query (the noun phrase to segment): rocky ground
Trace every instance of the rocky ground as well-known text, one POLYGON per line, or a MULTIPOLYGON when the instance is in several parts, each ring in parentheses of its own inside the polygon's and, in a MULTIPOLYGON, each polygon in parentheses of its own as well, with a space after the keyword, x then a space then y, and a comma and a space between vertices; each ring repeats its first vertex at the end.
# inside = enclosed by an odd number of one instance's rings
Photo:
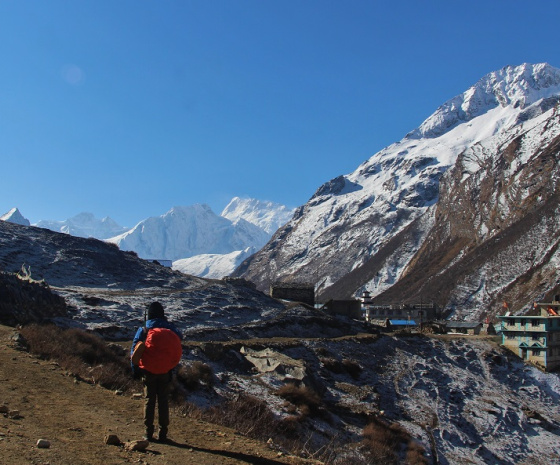
MULTIPOLYGON (((425 459, 433 465, 560 465, 560 378, 525 365, 490 339, 460 336, 432 337, 410 334, 379 334, 362 323, 334 317, 300 305, 285 305, 243 284, 190 277, 141 260, 101 241, 75 238, 62 234, 0 222, 0 271, 13 275, 26 263, 32 279, 46 281, 47 289, 64 298, 66 309, 56 307, 53 320, 63 326, 74 326, 97 332, 108 339, 130 341, 148 303, 158 299, 185 336, 184 367, 200 362, 210 367, 213 381, 189 393, 188 400, 202 409, 234 396, 248 393, 265 402, 277 419, 295 419, 302 439, 308 446, 336 449, 330 464, 341 465, 362 439, 364 426, 380 418, 403 429, 425 450, 425 459), (307 412, 277 394, 286 383, 300 383, 316 392, 319 399, 314 411, 307 412)), ((115 432, 123 442, 141 438, 141 401, 117 395, 67 376, 55 365, 37 360, 2 343, 0 347, 0 404, 10 411, 0 415, 0 462, 41 464, 110 463, 277 464, 298 462, 227 429, 174 415, 171 445, 151 444, 146 453, 128 452, 121 447, 104 445, 104 435, 115 432), (43 437, 52 443, 49 449, 38 449, 35 442, 43 437)), ((45 319, 48 313, 29 304, 41 297, 50 309, 54 301, 41 289, 31 294, 8 278, 6 287, 0 281, 0 290, 15 298, 15 304, 0 308, 3 323, 25 316, 21 323, 45 319)), ((4 342, 12 330, 2 326, 0 338, 4 342)))
POLYGON ((123 443, 142 439, 142 399, 117 395, 113 392, 84 382, 79 382, 64 372, 54 363, 40 360, 27 353, 15 349, 9 341, 14 332, 13 328, 0 325, 0 409, 8 411, 0 415, 0 462, 5 465, 68 465, 83 464, 102 465, 132 463, 148 465, 166 464, 227 465, 255 464, 264 465, 301 464, 313 462, 286 456, 260 442, 246 438, 227 428, 183 417, 173 411, 170 429, 171 442, 167 444, 151 443, 145 452, 127 451, 124 447, 104 444, 106 435, 115 434, 123 443), (48 448, 37 448, 38 439, 45 439, 51 444, 48 448))

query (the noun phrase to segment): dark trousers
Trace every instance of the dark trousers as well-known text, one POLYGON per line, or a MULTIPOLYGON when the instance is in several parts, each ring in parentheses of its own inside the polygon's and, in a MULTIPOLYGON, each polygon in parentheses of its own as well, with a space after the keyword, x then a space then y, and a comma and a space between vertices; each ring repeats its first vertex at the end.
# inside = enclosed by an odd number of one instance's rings
POLYGON ((144 408, 144 423, 146 427, 147 436, 152 436, 154 429, 155 410, 156 400, 158 405, 158 420, 160 428, 159 435, 164 437, 166 436, 169 423, 169 403, 168 399, 169 395, 171 378, 171 373, 160 374, 158 375, 149 373, 145 373, 143 378, 144 386, 145 403, 144 408))

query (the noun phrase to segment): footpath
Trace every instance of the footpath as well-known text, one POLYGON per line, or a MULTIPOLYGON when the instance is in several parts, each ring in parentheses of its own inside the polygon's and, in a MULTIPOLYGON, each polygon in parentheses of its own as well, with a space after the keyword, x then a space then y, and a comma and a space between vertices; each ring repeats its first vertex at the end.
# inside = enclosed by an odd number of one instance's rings
POLYGON ((0 325, 0 419, 0 462, 4 465, 79 465, 83 464, 106 465, 130 463, 148 465, 166 464, 197 465, 281 465, 286 464, 299 465, 317 463, 285 455, 269 448, 267 444, 244 437, 229 429, 172 413, 169 435, 171 441, 165 444, 151 443, 145 452, 128 451, 122 446, 106 445, 105 436, 115 434, 123 443, 142 439, 143 430, 142 415, 143 399, 118 395, 101 387, 78 381, 52 362, 41 360, 25 352, 17 350, 11 340, 16 331, 12 328, 0 325), (41 448, 36 445, 40 438, 48 441, 49 448, 41 448))

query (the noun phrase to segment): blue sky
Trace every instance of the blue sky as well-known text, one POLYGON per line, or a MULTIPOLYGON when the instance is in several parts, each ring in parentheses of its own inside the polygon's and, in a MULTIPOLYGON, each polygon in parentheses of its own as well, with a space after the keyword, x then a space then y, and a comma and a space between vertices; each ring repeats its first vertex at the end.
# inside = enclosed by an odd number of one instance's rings
POLYGON ((63 220, 84 211, 112 218, 123 226, 132 226, 142 219, 163 214, 173 206, 208 203, 218 214, 234 195, 269 200, 293 207, 304 204, 321 184, 341 174, 349 173, 374 153, 405 136, 447 100, 460 93, 488 73, 508 65, 543 62, 559 67, 558 24, 560 1, 442 0, 376 2, 372 0, 222 0, 109 1, 105 0, 0 0, 0 215, 17 206, 32 223, 42 219, 63 220))

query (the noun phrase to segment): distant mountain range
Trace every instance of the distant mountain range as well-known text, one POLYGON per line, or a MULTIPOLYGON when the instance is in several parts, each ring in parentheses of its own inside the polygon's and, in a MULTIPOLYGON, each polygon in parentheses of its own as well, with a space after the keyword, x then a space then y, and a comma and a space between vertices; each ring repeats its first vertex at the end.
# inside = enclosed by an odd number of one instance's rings
POLYGON ((107 239, 126 232, 128 229, 117 224, 115 221, 108 217, 102 219, 98 219, 91 213, 84 212, 64 221, 46 220, 41 220, 33 226, 40 227, 72 235, 78 237, 93 237, 99 239, 107 239))
POLYGON ((273 281, 305 282, 315 285, 320 300, 355 297, 368 290, 378 304, 434 302, 455 319, 478 319, 501 312, 504 300, 516 312, 531 307, 533 300, 553 298, 560 288, 560 274, 557 264, 560 260, 560 172, 560 70, 544 64, 509 66, 485 76, 468 90, 445 103, 417 128, 402 139, 377 153, 351 173, 337 177, 321 186, 306 204, 298 208, 292 219, 275 233, 269 243, 243 263, 233 274, 254 281, 262 291, 273 281))
MULTIPOLYGON (((98 219, 91 213, 82 213, 64 221, 41 220, 35 226, 79 237, 92 237, 116 244, 123 250, 136 252, 141 258, 155 260, 170 260, 176 262, 173 267, 185 273, 205 277, 220 278, 229 274, 246 258, 265 244, 276 230, 290 219, 293 211, 282 205, 271 202, 235 197, 225 208, 220 216, 215 214, 208 205, 199 205, 175 207, 163 215, 143 220, 131 229, 122 227, 109 217, 98 219)), ((30 226, 29 221, 15 208, 0 218, 5 221, 30 226)))

